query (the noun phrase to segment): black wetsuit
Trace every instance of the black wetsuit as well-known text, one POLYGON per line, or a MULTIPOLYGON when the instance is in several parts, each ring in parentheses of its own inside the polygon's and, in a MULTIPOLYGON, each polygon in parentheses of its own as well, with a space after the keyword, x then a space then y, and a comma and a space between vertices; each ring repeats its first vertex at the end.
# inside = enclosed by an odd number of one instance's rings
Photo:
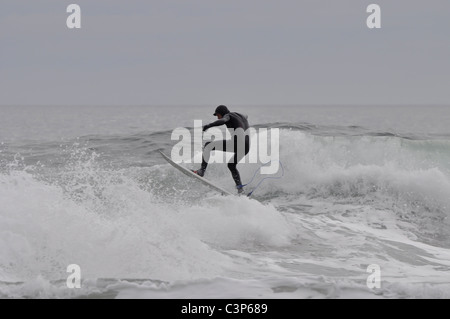
MULTIPOLYGON (((238 162, 246 155, 248 154, 250 147, 250 139, 248 134, 249 124, 246 116, 235 112, 231 112, 226 114, 220 119, 210 124, 203 127, 203 131, 213 127, 224 125, 231 131, 232 139, 230 140, 222 140, 205 143, 205 149, 208 145, 208 150, 218 150, 226 152, 233 152, 234 156, 228 164, 228 167, 237 186, 241 186, 242 185, 239 172, 236 167, 238 162)), ((206 170, 210 156, 210 152, 203 152, 203 159, 201 169, 206 170)))

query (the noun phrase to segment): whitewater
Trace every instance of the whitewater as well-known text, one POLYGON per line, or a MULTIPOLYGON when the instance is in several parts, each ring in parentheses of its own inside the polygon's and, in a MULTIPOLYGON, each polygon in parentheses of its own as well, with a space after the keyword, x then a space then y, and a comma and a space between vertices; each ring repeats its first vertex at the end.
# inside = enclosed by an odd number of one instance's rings
MULTIPOLYGON (((228 106, 231 110, 247 114, 253 128, 280 128, 279 151, 284 170, 282 178, 265 180, 251 198, 222 196, 180 173, 161 158, 158 149, 168 154, 177 141, 170 140, 173 129, 180 127, 192 128, 194 120, 213 121, 214 106, 95 106, 0 106, 0 298, 245 298, 249 299, 348 298, 450 298, 450 106, 228 106), (80 265, 81 289, 69 289, 67 266, 80 265), (371 264, 380 268, 380 288, 368 285, 371 264)), ((229 191, 235 193, 233 180, 225 164, 210 164, 205 177, 229 191)), ((238 164, 243 181, 250 181, 261 164, 238 164)))

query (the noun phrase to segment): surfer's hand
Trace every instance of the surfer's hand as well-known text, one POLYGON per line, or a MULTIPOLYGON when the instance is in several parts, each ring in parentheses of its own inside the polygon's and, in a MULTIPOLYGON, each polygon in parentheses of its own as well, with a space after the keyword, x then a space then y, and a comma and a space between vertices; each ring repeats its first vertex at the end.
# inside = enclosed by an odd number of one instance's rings
POLYGON ((203 132, 205 132, 208 128, 209 130, 209 125, 205 125, 204 127, 203 125, 203 132))

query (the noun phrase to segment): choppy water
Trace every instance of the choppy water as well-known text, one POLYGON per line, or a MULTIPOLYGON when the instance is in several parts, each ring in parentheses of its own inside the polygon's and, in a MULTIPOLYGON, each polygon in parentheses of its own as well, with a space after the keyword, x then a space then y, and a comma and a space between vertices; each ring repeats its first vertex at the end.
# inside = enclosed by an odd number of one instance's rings
MULTIPOLYGON (((0 107, 0 298, 300 298, 450 298, 450 108, 437 106, 359 107, 336 106, 330 107, 229 107, 249 115, 250 124, 257 128, 280 127, 280 159, 286 172, 282 179, 267 180, 255 191, 254 198, 223 197, 188 179, 166 163, 158 154, 159 148, 168 154, 176 142, 169 139, 175 126, 192 128, 194 119, 201 119, 206 123, 213 120, 211 107, 0 107), (68 264, 79 264, 82 272, 82 289, 68 289, 66 284, 68 264), (369 289, 367 266, 376 264, 381 268, 381 288, 369 289)), ((224 164, 210 164, 206 177, 234 193, 232 178, 224 164)), ((243 181, 250 181, 259 164, 239 164, 243 181)))

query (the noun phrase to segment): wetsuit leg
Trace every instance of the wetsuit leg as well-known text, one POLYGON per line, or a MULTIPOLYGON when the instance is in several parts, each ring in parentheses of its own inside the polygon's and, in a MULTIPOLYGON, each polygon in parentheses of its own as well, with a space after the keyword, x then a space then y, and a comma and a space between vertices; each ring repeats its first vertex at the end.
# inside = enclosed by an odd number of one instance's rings
MULTIPOLYGON (((230 170, 232 177, 236 184, 236 186, 241 186, 242 184, 239 171, 237 169, 237 165, 240 160, 246 155, 248 154, 250 147, 250 143, 249 138, 247 135, 245 138, 244 151, 244 153, 238 151, 238 142, 236 138, 234 139, 234 143, 233 147, 234 155, 232 159, 228 164, 228 169, 230 170)), ((229 143, 227 145, 229 150, 232 147, 229 143)))
MULTIPOLYGON (((238 150, 238 142, 237 138, 234 138, 234 141, 228 140, 209 142, 205 143, 205 149, 208 145, 208 149, 211 151, 217 150, 227 152, 233 152, 234 156, 228 164, 227 166, 231 173, 232 177, 238 187, 242 184, 239 171, 237 169, 237 164, 242 158, 248 154, 250 147, 250 143, 249 136, 245 136, 244 145, 244 152, 238 150), (213 143, 213 145, 209 144, 213 143)), ((203 154, 201 169, 205 171, 208 165, 210 157, 210 151, 204 151, 203 154)))
POLYGON ((226 147, 227 141, 223 140, 218 140, 220 141, 208 142, 206 143, 204 148, 208 148, 206 147, 208 146, 209 151, 204 150, 206 151, 203 152, 201 169, 205 171, 208 165, 210 158, 210 152, 215 150, 224 151, 226 150, 226 147))

